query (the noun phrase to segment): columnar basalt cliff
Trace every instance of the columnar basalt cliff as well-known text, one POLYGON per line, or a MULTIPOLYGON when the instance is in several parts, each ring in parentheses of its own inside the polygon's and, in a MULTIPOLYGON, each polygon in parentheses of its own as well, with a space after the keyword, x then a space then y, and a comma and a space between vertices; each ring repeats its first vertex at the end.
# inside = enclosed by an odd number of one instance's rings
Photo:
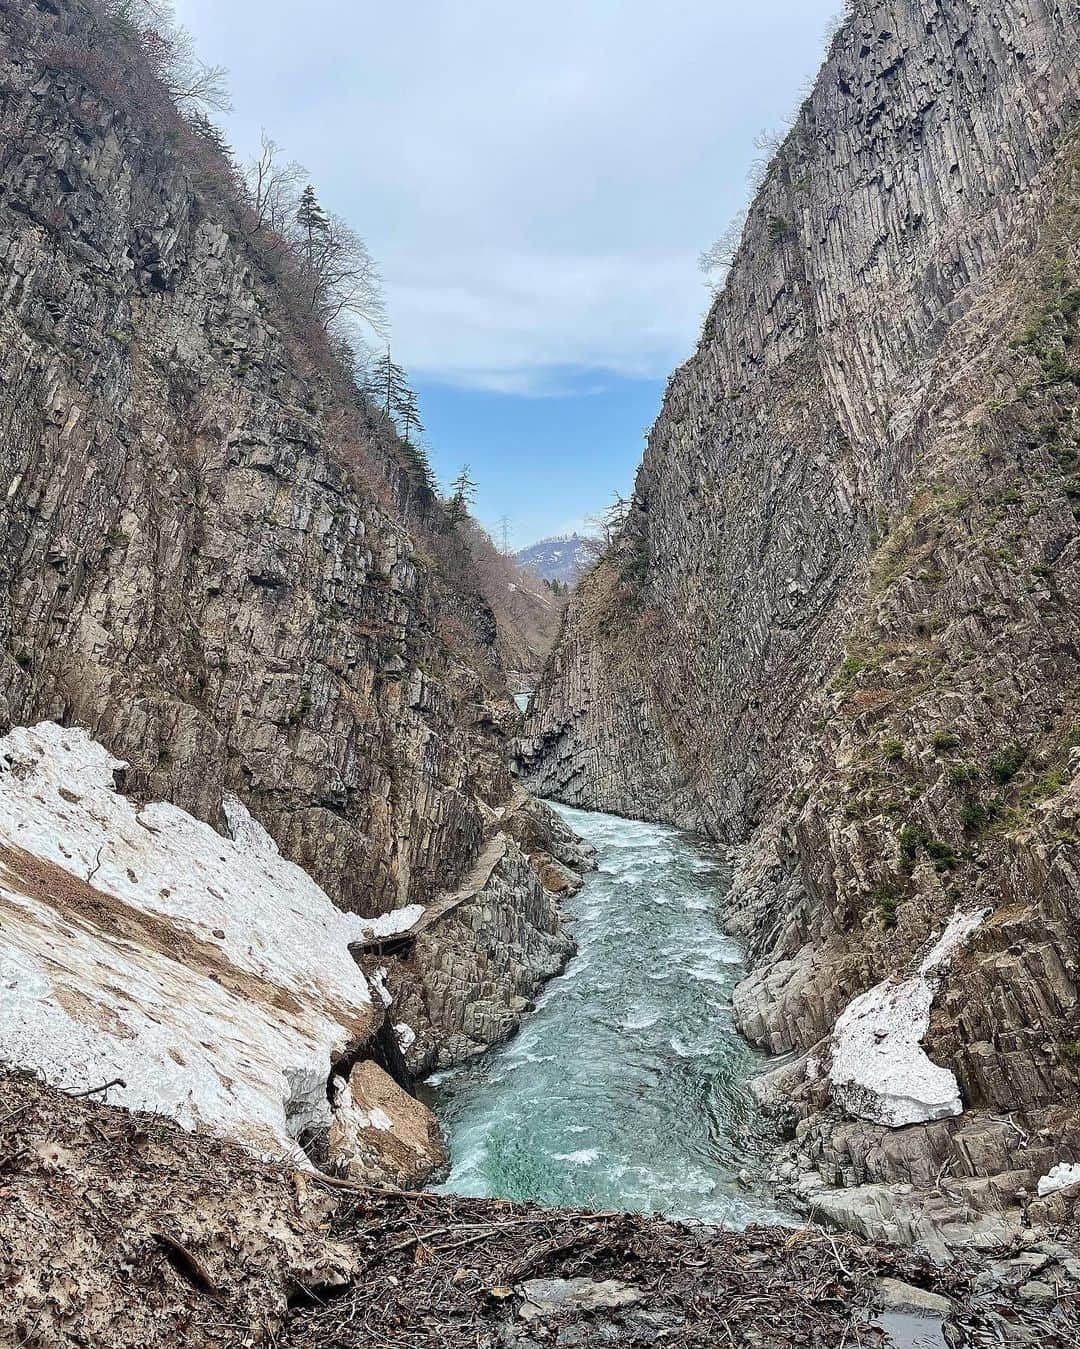
MULTIPOLYGON (((1069 0, 1026 0, 1002 8, 953 0, 858 0, 751 207, 740 249, 693 357, 675 373, 645 453, 625 530, 580 588, 536 696, 518 757, 528 783, 575 804, 678 822, 740 847, 731 921, 745 935, 753 968, 736 1001, 742 1027, 756 1044, 797 1058, 769 1081, 802 1119, 798 1162, 841 1184, 959 1177, 951 1214, 1028 1190, 1050 1156, 1078 1157, 1078 935, 1080 931, 1077 464, 1080 349, 1080 56, 1077 6, 1069 0), (956 1077, 964 1115, 899 1135, 835 1082, 833 1025, 855 996, 899 976, 923 1005, 917 955, 957 912, 973 915, 970 933, 928 983, 925 1050, 956 1077)), ((873 1003, 885 1038, 899 996, 887 986, 873 1003)), ((933 1117, 915 1102, 900 1124, 933 1117)))
MULTIPOLYGON (((232 168, 144 71, 132 84, 118 60, 125 29, 93 5, 2 0, 0 14, 0 730, 41 721, 79 727, 124 764, 120 785, 135 802, 166 801, 231 837, 225 804, 234 797, 339 908, 366 918, 439 902, 501 837, 499 861, 487 877, 483 962, 459 954, 454 975, 463 999, 482 986, 490 1014, 472 1039, 510 1034, 529 998, 569 954, 555 899, 503 828, 512 791, 506 749, 517 718, 499 661, 496 624, 464 545, 383 416, 358 391, 321 328, 284 288, 273 241, 251 221, 232 168)), ((424 1027, 436 1041, 458 1033, 434 1011, 424 1027)))

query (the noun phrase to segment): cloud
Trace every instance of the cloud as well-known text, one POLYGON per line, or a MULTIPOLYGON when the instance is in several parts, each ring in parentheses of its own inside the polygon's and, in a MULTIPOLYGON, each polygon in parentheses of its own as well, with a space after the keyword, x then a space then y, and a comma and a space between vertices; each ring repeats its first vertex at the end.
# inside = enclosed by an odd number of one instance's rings
POLYGON ((820 55, 819 35, 838 0, 677 0, 663 7, 650 0, 467 0, 418 0, 390 7, 378 0, 229 0, 179 0, 177 9, 208 59, 230 67, 236 112, 227 128, 241 154, 252 153, 261 124, 307 166, 326 204, 347 216, 366 238, 384 273, 396 355, 412 370, 462 386, 535 393, 559 390, 558 369, 574 365, 601 374, 657 376, 691 348, 706 298, 695 259, 742 204, 755 133, 778 123, 820 55))
POLYGON ((469 387, 485 387, 499 392, 536 393, 584 392, 581 371, 588 371, 599 388, 605 374, 629 378, 653 377, 668 370, 686 347, 685 313, 704 310, 706 292, 699 277, 679 254, 655 257, 640 254, 579 256, 554 253, 510 253, 494 250, 479 258, 469 254, 442 257, 434 268, 405 264, 393 287, 394 339, 407 352, 410 367, 421 374, 469 387))

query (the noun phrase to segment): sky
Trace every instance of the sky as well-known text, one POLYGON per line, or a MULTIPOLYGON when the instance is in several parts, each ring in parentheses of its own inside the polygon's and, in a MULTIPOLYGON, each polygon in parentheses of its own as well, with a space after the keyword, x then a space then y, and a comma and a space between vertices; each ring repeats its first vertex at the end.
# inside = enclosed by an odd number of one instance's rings
POLYGON ((431 461, 445 485, 467 461, 479 486, 476 513, 490 528, 506 517, 514 547, 577 528, 630 485, 669 373, 693 348, 710 293, 696 260, 745 203, 758 132, 782 130, 821 62, 824 32, 839 0, 400 0, 176 0, 176 11, 206 62, 227 66, 234 111, 218 118, 242 162, 255 156, 262 128, 307 169, 324 206, 348 219, 365 239, 383 274, 393 353, 419 394, 431 461))

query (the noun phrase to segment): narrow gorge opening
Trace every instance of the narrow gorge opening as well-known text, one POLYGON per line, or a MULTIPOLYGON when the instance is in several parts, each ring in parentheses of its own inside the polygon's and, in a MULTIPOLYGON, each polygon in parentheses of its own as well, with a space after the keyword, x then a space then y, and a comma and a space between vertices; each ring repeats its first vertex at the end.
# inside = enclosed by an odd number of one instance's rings
POLYGON ((0 1289, 0 1347, 226 1349, 594 1349, 613 1346, 925 1349, 1080 1346, 1080 0, 791 0, 393 6, 197 0, 0 0, 0 1289))
POLYGON ((751 1222, 783 1220, 769 1194, 763 1170, 771 1134, 746 1086, 762 1062, 734 1028, 731 995, 743 972, 738 945, 720 929, 718 913, 729 875, 720 851, 672 828, 554 805, 562 820, 596 849, 598 868, 562 907, 579 950, 562 976, 550 983, 517 1038, 468 1064, 431 1078, 423 1090, 446 1131, 453 1161, 444 1192, 592 1208, 654 1212, 741 1227, 751 1222))

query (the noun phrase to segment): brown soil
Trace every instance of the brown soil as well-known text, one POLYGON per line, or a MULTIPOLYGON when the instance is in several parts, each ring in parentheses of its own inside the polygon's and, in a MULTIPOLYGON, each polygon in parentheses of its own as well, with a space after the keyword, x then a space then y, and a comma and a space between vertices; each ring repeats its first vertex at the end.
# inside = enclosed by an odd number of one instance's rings
POLYGON ((887 1274, 955 1299, 956 1311, 948 1327, 957 1347, 1030 1342, 1052 1349, 1080 1344, 1076 1296, 1028 1305, 986 1275, 988 1257, 937 1269, 922 1257, 811 1229, 758 1228, 736 1233, 623 1214, 546 1210, 534 1205, 375 1190, 255 1162, 244 1150, 203 1134, 187 1134, 170 1122, 68 1097, 24 1074, 6 1073, 0 1084, 0 1345, 44 1349, 210 1346, 325 1349, 394 1345, 409 1349, 532 1349, 539 1345, 757 1346, 810 1349, 884 1345, 882 1333, 867 1322, 875 1278, 887 1274), (520 1318, 524 1281, 576 1277, 623 1280, 644 1293, 637 1307, 526 1323, 520 1318))

